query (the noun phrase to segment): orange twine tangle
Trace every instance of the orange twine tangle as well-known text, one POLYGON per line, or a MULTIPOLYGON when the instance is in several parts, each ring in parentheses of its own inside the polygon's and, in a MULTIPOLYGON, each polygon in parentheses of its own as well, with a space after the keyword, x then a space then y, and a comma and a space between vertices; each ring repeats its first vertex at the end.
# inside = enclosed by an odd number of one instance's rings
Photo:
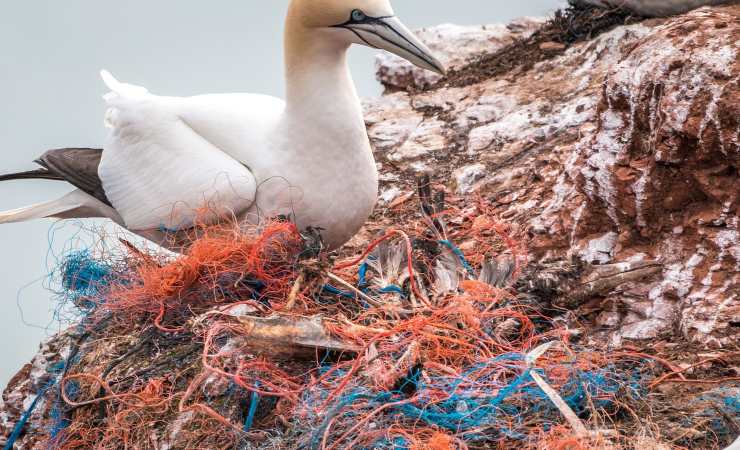
MULTIPOLYGON (((222 447, 244 437, 244 402, 271 397, 275 407, 253 425, 306 423, 319 430, 314 442, 323 450, 370 447, 380 439, 402 438, 412 450, 467 450, 462 431, 454 432, 454 424, 434 425, 399 414, 410 406, 425 410, 463 394, 472 396, 471 405, 481 397, 496 395, 530 368, 522 356, 544 342, 558 341, 536 364, 556 390, 566 386, 574 369, 586 371, 642 355, 638 352, 603 354, 571 349, 568 331, 550 324, 539 308, 519 301, 513 292, 472 280, 462 281, 461 292, 440 294, 432 300, 422 294, 434 261, 414 260, 412 241, 404 231, 391 230, 369 244, 360 256, 336 265, 335 270, 344 270, 362 263, 382 242, 397 238, 404 241, 411 291, 420 304, 400 314, 390 295, 371 306, 351 299, 327 301, 326 294, 314 294, 314 286, 300 286, 300 301, 286 308, 289 294, 296 284, 301 238, 294 225, 279 221, 251 233, 233 226, 205 226, 182 257, 166 261, 131 251, 129 274, 106 291, 95 315, 112 318, 112 324, 102 332, 96 329, 95 356, 111 351, 126 354, 121 340, 107 338, 147 331, 156 337, 152 356, 169 343, 186 341, 192 357, 175 376, 140 379, 122 370, 124 382, 114 376, 107 380, 87 361, 86 373, 69 374, 60 382, 61 399, 75 410, 71 425, 65 430, 62 448, 153 448, 152 436, 165 427, 161 422, 187 418, 187 427, 179 431, 183 448, 197 448, 207 432, 210 448, 222 447), (343 353, 318 346, 315 360, 297 362, 250 354, 250 331, 235 311, 240 304, 248 315, 263 317, 278 314, 289 319, 322 316, 323 332, 359 351, 343 353), (215 401, 207 386, 224 382, 240 402, 236 412, 215 401), (368 401, 377 393, 390 393, 411 372, 422 381, 412 391, 368 401), (71 382, 84 385, 78 399, 67 392, 71 382), (252 289, 247 281, 257 280, 264 287, 252 289), (338 404, 344 409, 334 416, 328 413, 338 404), (98 418, 102 407, 108 412, 104 421, 98 418), (449 389, 445 380, 460 381, 449 389), (357 387, 363 395, 350 396, 357 387), (513 360, 498 357, 514 353, 513 360)), ((494 251, 512 253, 518 275, 525 260, 521 247, 506 226, 495 221, 482 203, 465 217, 456 231, 472 239, 466 257, 479 264, 494 251)), ((557 428, 546 434, 536 420, 519 421, 502 413, 498 425, 532 433, 524 448, 586 449, 590 443, 571 437, 568 429, 557 428)), ((684 375, 672 363, 661 361, 671 372, 655 382, 684 375)), ((508 448, 505 436, 491 435, 491 448, 508 448)), ((488 426, 475 422, 464 433, 485 433, 488 426)), ((518 393, 508 401, 523 402, 526 395, 518 393)))

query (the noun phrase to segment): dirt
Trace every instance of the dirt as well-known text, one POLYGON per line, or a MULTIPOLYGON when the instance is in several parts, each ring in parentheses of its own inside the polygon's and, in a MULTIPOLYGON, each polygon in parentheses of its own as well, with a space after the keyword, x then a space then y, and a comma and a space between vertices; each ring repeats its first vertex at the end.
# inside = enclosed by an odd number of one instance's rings
POLYGON ((571 6, 566 9, 557 11, 552 19, 529 37, 518 40, 498 51, 482 56, 459 68, 453 70, 442 80, 427 89, 437 89, 441 87, 466 87, 480 82, 484 80, 514 72, 531 70, 535 64, 555 57, 563 53, 574 44, 589 40, 618 26, 637 23, 647 18, 633 15, 630 11, 616 8, 606 10, 587 5, 571 6))

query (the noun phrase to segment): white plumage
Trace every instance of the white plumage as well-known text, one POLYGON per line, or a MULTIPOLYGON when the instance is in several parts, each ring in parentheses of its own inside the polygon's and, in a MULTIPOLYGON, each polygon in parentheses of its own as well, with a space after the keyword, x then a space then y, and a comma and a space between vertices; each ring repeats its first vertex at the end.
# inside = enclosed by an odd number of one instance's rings
POLYGON ((371 212, 377 193, 377 173, 354 88, 348 75, 334 79, 324 68, 317 67, 312 70, 316 79, 329 82, 312 85, 309 95, 324 98, 293 103, 289 109, 281 99, 257 94, 213 94, 186 98, 157 96, 142 88, 117 82, 110 74, 103 75, 114 91, 105 96, 109 107, 105 122, 111 129, 98 172, 106 194, 127 228, 150 237, 154 230, 181 230, 190 227, 195 219, 214 222, 225 216, 256 222, 265 217, 286 216, 294 218, 301 228, 322 227, 329 247, 339 246, 356 232, 371 212))
MULTIPOLYGON (((238 103, 239 96, 223 103, 205 116, 209 121, 188 123, 186 116, 199 113, 199 107, 209 103, 205 97, 197 100, 169 97, 159 97, 149 94, 145 89, 119 83, 107 72, 102 73, 112 92, 105 96, 109 108, 106 114, 106 123, 112 132, 107 140, 98 172, 106 194, 127 227, 133 230, 180 229, 192 227, 197 214, 207 211, 213 218, 241 214, 253 206, 257 189, 255 177, 247 167, 229 154, 234 148, 220 147, 206 137, 209 133, 215 136, 232 134, 225 126, 232 115, 238 116, 242 124, 255 123, 254 119, 245 113, 255 102, 249 96, 238 103), (240 103, 243 111, 239 117, 240 103)), ((280 110, 273 107, 273 113, 280 110)))

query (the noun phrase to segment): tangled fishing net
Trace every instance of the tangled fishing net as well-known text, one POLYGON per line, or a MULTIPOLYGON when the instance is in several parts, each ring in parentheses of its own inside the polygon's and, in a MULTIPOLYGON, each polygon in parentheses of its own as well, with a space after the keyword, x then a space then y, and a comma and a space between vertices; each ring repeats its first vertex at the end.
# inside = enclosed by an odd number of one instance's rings
POLYGON ((463 210, 446 210, 422 189, 423 213, 408 221, 406 231, 389 230, 353 257, 330 258, 317 250, 313 236, 302 236, 291 223, 276 221, 255 229, 231 224, 203 227, 184 255, 169 257, 142 251, 128 242, 115 254, 80 250, 68 253, 56 273, 63 309, 76 317, 67 359, 59 361, 39 397, 46 398, 45 446, 54 449, 253 449, 347 449, 620 448, 629 437, 613 424, 635 414, 662 366, 643 353, 607 353, 584 347, 567 327, 550 318, 553 312, 525 294, 527 264, 522 244, 480 204, 463 210), (454 243, 464 236, 466 244, 462 249, 454 243))

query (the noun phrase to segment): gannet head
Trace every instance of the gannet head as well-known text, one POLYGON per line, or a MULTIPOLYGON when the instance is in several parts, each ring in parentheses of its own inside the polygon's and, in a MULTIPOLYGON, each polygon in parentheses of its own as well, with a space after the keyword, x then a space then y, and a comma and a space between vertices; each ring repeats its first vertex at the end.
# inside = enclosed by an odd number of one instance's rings
POLYGON ((292 0, 289 15, 307 29, 327 31, 327 39, 334 39, 347 44, 357 44, 385 50, 397 55, 422 68, 444 75, 445 68, 426 46, 396 17, 389 0, 292 0))

